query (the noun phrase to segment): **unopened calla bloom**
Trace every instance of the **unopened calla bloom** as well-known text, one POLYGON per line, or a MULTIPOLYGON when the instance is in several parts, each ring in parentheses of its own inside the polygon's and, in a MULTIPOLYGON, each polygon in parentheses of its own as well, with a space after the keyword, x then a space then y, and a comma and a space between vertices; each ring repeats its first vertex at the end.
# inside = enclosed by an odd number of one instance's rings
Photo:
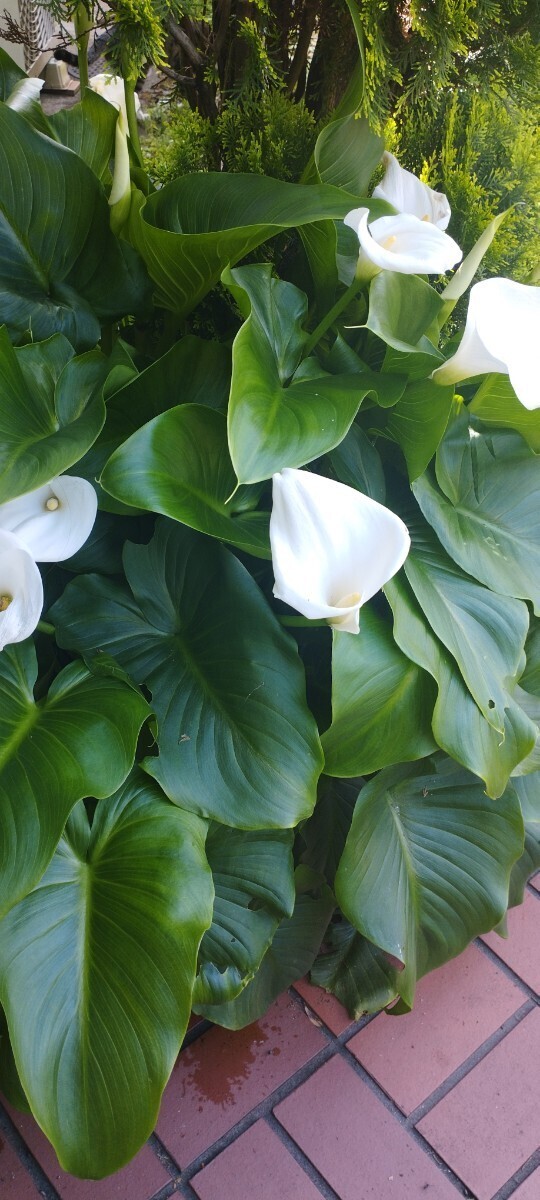
POLYGON ((15 535, 0 530, 0 652, 7 645, 23 641, 33 632, 39 620, 43 604, 43 588, 40 573, 32 556, 15 535))
POLYGON ((359 239, 361 249, 357 273, 364 273, 367 263, 372 274, 385 270, 408 274, 444 274, 462 259, 462 252, 456 242, 435 225, 410 214, 399 214, 377 218, 368 227, 369 211, 366 207, 349 211, 343 222, 355 231, 359 239))
MULTIPOLYGON (((105 73, 101 73, 90 77, 89 82, 90 88, 122 112, 127 126, 127 115, 125 99, 124 79, 120 76, 105 73)), ((140 102, 136 93, 134 94, 135 110, 139 116, 140 102)))
POLYGON ((422 220, 433 224, 443 231, 447 228, 451 214, 450 206, 447 198, 444 194, 436 192, 410 172, 402 167, 392 154, 385 152, 382 160, 385 167, 385 174, 380 184, 374 188, 373 197, 383 199, 392 205, 398 212, 413 215, 422 220))
POLYGON ((359 610, 401 567, 410 549, 410 538, 406 527, 399 517, 382 505, 352 488, 330 479, 305 471, 287 468, 273 476, 273 505, 270 523, 270 537, 275 580, 274 595, 310 619, 325 619, 340 632, 359 633, 359 610))
POLYGON ((91 484, 82 478, 67 475, 57 477, 33 491, 0 505, 0 529, 14 534, 37 562, 59 562, 72 556, 86 541, 93 527, 97 510, 97 495, 91 484))
POLYGON ((433 372, 432 378, 443 386, 481 374, 495 372, 507 374, 518 399, 529 410, 540 408, 540 358, 538 348, 538 340, 540 333, 540 288, 501 278, 494 278, 476 283, 471 290, 464 334, 456 353, 442 366, 433 372))
POLYGON ((122 109, 118 113, 116 125, 113 181, 108 201, 110 209, 110 220, 113 233, 118 236, 128 218, 131 205, 131 180, 127 128, 122 109))

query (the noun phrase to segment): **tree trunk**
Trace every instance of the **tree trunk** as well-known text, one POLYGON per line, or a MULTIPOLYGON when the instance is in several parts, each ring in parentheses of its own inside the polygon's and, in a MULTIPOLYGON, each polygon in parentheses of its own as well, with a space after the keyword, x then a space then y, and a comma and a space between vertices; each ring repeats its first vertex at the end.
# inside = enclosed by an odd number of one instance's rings
POLYGON ((320 5, 319 28, 317 42, 307 80, 306 95, 306 103, 317 116, 325 116, 334 110, 344 94, 358 57, 358 46, 348 10, 342 0, 323 0, 320 5))

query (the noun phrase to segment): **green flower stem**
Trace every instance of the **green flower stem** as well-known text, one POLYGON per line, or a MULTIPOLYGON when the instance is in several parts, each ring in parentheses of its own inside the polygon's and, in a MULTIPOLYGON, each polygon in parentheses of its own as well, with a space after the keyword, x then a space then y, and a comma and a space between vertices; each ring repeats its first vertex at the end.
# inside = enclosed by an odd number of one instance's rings
POLYGON ((43 620, 39 620, 37 626, 37 631, 48 635, 49 636, 55 636, 55 627, 50 623, 43 620))
POLYGON ((334 323, 339 315, 345 310, 350 302, 358 293, 362 286, 362 282, 355 277, 353 281, 312 333, 309 338, 304 351, 304 357, 307 358, 314 348, 334 323))
POLYGON ((279 620, 282 625, 288 627, 300 627, 304 628, 324 627, 329 628, 328 623, 326 619, 311 619, 301 616, 296 617, 292 616, 279 616, 279 620))
POLYGON ((138 165, 142 167, 142 151, 139 136, 135 104, 135 91, 136 79, 124 77, 124 84, 126 108, 129 135, 132 148, 137 161, 138 165))
POLYGON ((87 9, 84 3, 81 2, 76 6, 74 14, 74 23, 77 48, 81 95, 89 84, 88 57, 88 51, 89 35, 93 26, 92 15, 87 9))

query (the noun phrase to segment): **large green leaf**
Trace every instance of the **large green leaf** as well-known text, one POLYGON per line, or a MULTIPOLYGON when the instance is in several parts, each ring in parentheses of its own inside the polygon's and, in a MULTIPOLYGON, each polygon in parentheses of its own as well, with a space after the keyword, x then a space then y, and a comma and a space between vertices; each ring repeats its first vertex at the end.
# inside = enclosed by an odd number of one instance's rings
POLYGON ((540 772, 521 778, 512 780, 512 785, 517 795, 520 804, 525 830, 525 844, 522 856, 514 865, 510 879, 509 896, 509 907, 523 903, 525 887, 528 880, 540 867, 540 772))
POLYGON ((494 593, 460 570, 441 547, 430 528, 422 519, 407 519, 412 541, 411 550, 404 567, 406 576, 433 631, 454 657, 467 687, 487 721, 500 733, 504 731, 505 711, 511 703, 509 695, 523 670, 524 650, 529 622, 528 608, 520 601, 494 593))
POLYGON ((123 555, 128 587, 93 575, 73 581, 51 611, 60 644, 86 654, 107 651, 140 683, 148 685, 157 717, 159 757, 147 758, 144 765, 177 804, 232 826, 250 829, 290 828, 312 812, 322 755, 314 721, 306 705, 304 673, 294 643, 277 622, 252 578, 230 552, 182 527, 161 520, 149 546, 127 545, 123 555))
POLYGON ((424 514, 449 554, 465 570, 496 592, 533 601, 536 611, 540 613, 540 519, 538 458, 517 433, 495 430, 480 434, 470 430, 466 414, 452 424, 438 450, 436 460, 437 485, 428 473, 414 483, 413 491, 424 514))
POLYGON ((154 1127, 162 1092, 175 1061, 189 1017, 198 946, 212 915, 212 880, 204 854, 205 822, 169 804, 149 780, 138 773, 118 794, 98 804, 91 828, 82 802, 73 813, 51 865, 35 891, 25 898, 0 925, 0 989, 9 1025, 17 1068, 35 1116, 54 1146, 64 1169, 92 1179, 113 1173, 134 1155, 154 1127))
POLYGON ((293 836, 291 831, 282 830, 246 832, 214 824, 210 827, 206 843, 206 853, 212 872, 215 893, 212 924, 205 934, 200 949, 200 971, 195 984, 193 999, 194 1006, 220 1003, 235 998, 256 972, 282 918, 291 916, 294 908, 295 894, 292 849, 293 836))
POLYGON ((228 448, 226 418, 223 413, 202 405, 186 404, 161 414, 131 436, 112 456, 101 475, 100 482, 104 490, 122 503, 164 514, 201 532, 226 541, 255 556, 270 557, 268 513, 235 512, 235 501, 230 499, 237 483, 228 448))
POLYGON ((333 636, 332 673, 332 724, 322 737, 326 774, 349 777, 372 773, 395 762, 422 758, 436 747, 431 730, 431 720, 435 699, 433 684, 429 676, 402 653, 395 643, 390 625, 367 606, 362 610, 360 635, 352 639, 337 632, 333 636))
MULTIPOLYGON (((407 375, 380 371, 367 365, 345 340, 339 332, 328 352, 319 350, 319 357, 323 367, 334 375, 353 374, 359 376, 359 383, 371 381, 371 391, 378 405, 384 408, 393 407, 403 395, 407 384, 407 375)), ((371 339, 371 361, 375 358, 382 359, 379 346, 371 339), (375 357, 372 353, 375 348, 375 357)), ((379 366, 378 360, 374 366, 379 366)))
POLYGON ((239 1029, 258 1020, 281 993, 310 969, 321 943, 335 904, 332 892, 315 874, 303 866, 296 871, 297 897, 292 917, 281 922, 255 976, 234 1000, 221 1004, 196 1005, 196 1011, 226 1028, 239 1029))
POLYGON ((294 285, 272 278, 270 265, 240 268, 223 275, 235 297, 239 292, 248 295, 251 312, 234 340, 231 389, 228 413, 228 434, 231 457, 239 482, 250 483, 266 479, 285 467, 299 467, 337 446, 347 432, 365 395, 371 389, 372 379, 362 386, 362 376, 326 374, 314 359, 303 364, 303 378, 295 379, 293 375, 300 363, 307 336, 303 328, 307 315, 307 297, 294 285), (310 363, 314 373, 310 379, 310 363))
POLYGON ((433 370, 442 360, 442 356, 428 338, 427 334, 440 311, 441 303, 438 293, 428 284, 418 277, 389 271, 381 271, 371 281, 369 295, 369 311, 367 327, 388 345, 398 351, 409 353, 415 350, 433 356, 433 370))
MULTIPOLYGON (((127 377, 108 399, 106 423, 99 438, 79 466, 80 473, 93 482, 99 477, 109 457, 128 437, 154 417, 182 403, 195 403, 226 409, 230 383, 230 350, 216 341, 206 341, 189 334, 176 342, 165 354, 139 373, 130 371, 128 365, 118 363, 116 370, 125 369, 129 372, 127 377)), ((125 505, 115 501, 98 486, 100 494, 100 506, 113 511, 127 512, 125 505)), ((114 382, 114 367, 110 377, 114 382)))
POLYGON ((9 1032, 5 1015, 0 1007, 0 1092, 18 1111, 27 1112, 31 1111, 16 1068, 9 1032))
POLYGON ((469 406, 468 410, 477 420, 501 427, 509 428, 519 432, 535 453, 540 452, 540 409, 530 410, 520 403, 507 375, 491 374, 484 379, 469 406))
POLYGON ((133 763, 138 733, 150 710, 142 697, 122 680, 92 675, 81 663, 68 666, 56 678, 45 700, 34 702, 33 688, 37 672, 33 644, 29 641, 5 649, 0 656, 0 914, 4 914, 37 883, 51 859, 68 816, 76 801, 87 795, 106 797, 123 782, 133 763))
POLYGON ((407 581, 401 575, 386 585, 385 591, 394 613, 394 636, 398 645, 407 656, 432 675, 438 686, 438 696, 433 713, 432 728, 437 742, 450 756, 484 780, 488 795, 495 799, 503 793, 512 772, 531 750, 535 743, 536 727, 520 707, 510 696, 505 716, 503 737, 486 721, 467 688, 454 660, 434 634, 407 581))
MULTIPOLYGON (((217 173, 210 172, 184 176, 168 184, 146 199, 139 193, 132 203, 129 231, 132 242, 139 250, 157 287, 157 302, 183 316, 190 312, 217 282, 224 268, 237 262, 260 244, 283 230, 329 219, 339 219, 358 204, 358 198, 329 185, 311 185, 293 184, 256 175, 217 173)), ((380 202, 365 201, 368 207, 378 214, 380 202)))
POLYGON ((373 173, 382 156, 385 141, 371 130, 365 117, 350 114, 330 122, 324 127, 318 137, 314 153, 315 164, 320 181, 340 187, 351 193, 361 196, 366 194, 373 173))
POLYGON ((339 481, 362 492, 383 505, 385 498, 385 478, 380 456, 368 436, 354 423, 345 438, 328 456, 332 470, 339 481))
POLYGON ((412 381, 424 379, 430 375, 435 368, 441 364, 441 357, 439 353, 433 346, 419 350, 400 351, 391 345, 387 345, 382 369, 383 373, 402 373, 412 381))
POLYGON ((319 782, 317 803, 311 817, 301 827, 301 840, 305 847, 301 861, 324 878, 332 886, 337 868, 349 830, 359 788, 364 782, 362 778, 346 779, 335 779, 323 774, 319 782))
POLYGON ((333 993, 341 1001, 353 1019, 359 1019, 364 1013, 377 1012, 398 996, 397 972, 386 954, 363 936, 348 921, 342 920, 336 924, 331 924, 325 938, 329 948, 317 957, 311 971, 311 982, 333 993))
POLYGON ((487 798, 479 780, 446 761, 442 770, 416 775, 414 767, 399 765, 385 769, 361 790, 345 850, 336 878, 336 896, 346 916, 365 937, 405 965, 395 976, 399 992, 407 1006, 412 1003, 416 979, 461 952, 477 934, 492 929, 506 911, 510 871, 523 848, 523 821, 513 788, 495 805, 487 798))
POLYGON ((75 358, 72 347, 63 335, 58 334, 47 341, 13 349, 5 328, 0 328, 0 503, 33 489, 62 473, 79 460, 96 439, 105 419, 103 385, 109 369, 105 358, 97 349, 75 358))
POLYGON ((0 100, 5 101, 18 83, 27 78, 27 76, 23 69, 17 65, 3 47, 0 47, 0 100))
POLYGON ((129 313, 141 311, 147 301, 145 271, 132 248, 114 238, 110 230, 108 204, 96 176, 77 155, 32 129, 25 119, 5 105, 0 106, 0 290, 2 318, 14 340, 42 339, 60 331, 80 349, 93 347, 100 337, 101 325, 129 313))
POLYGON ((447 427, 453 404, 454 386, 442 387, 429 379, 410 381, 401 398, 389 413, 385 427, 386 433, 397 441, 402 448, 411 482, 422 475, 434 455, 447 427))
POLYGON ((95 92, 87 88, 81 101, 70 108, 61 109, 49 117, 49 125, 56 139, 77 154, 88 166, 100 180, 109 174, 109 163, 114 154, 117 113, 115 107, 95 92))
POLYGON ((521 686, 534 695, 540 698, 540 621, 533 617, 531 621, 531 626, 526 644, 526 663, 525 668, 520 680, 521 686))
POLYGON ((514 776, 521 776, 540 771, 540 698, 525 691, 521 686, 517 686, 514 691, 514 698, 536 727, 536 743, 528 756, 517 765, 513 773, 514 776))

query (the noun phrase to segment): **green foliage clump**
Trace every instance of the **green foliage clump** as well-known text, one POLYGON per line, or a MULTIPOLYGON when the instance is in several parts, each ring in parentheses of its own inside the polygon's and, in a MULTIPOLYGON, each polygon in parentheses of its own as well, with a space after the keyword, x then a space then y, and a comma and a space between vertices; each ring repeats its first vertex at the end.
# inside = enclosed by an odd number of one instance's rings
POLYGON ((246 171, 267 175, 289 181, 297 179, 302 172, 313 148, 316 134, 315 118, 303 103, 293 103, 280 92, 273 90, 243 102, 232 102, 225 107, 217 123, 217 129, 226 168, 232 171, 246 171))
POLYGON ((524 283, 540 257, 540 231, 538 217, 540 186, 540 141, 538 136, 539 110, 495 92, 485 95, 459 88, 441 91, 437 112, 428 120, 421 122, 416 115, 405 114, 400 123, 393 122, 389 128, 390 140, 402 163, 449 197, 452 210, 451 233, 467 254, 490 220, 498 213, 513 206, 484 259, 477 278, 503 274, 524 283))
POLYGON ((538 93, 540 10, 535 0, 510 0, 505 5, 495 0, 432 0, 428 5, 422 0, 410 0, 397 6, 389 0, 364 0, 359 15, 364 38, 366 83, 362 109, 374 127, 380 128, 393 112, 405 117, 413 108, 417 117, 437 115, 439 90, 458 86, 466 74, 468 86, 486 95, 494 88, 524 102, 534 100, 538 93))
POLYGON ((154 110, 144 146, 147 169, 156 182, 163 184, 190 172, 216 169, 222 164, 229 171, 254 173, 292 181, 300 176, 314 145, 316 130, 315 119, 303 103, 295 104, 278 91, 270 90, 262 95, 232 100, 226 105, 215 123, 184 105, 162 105, 154 110))
POLYGON ((142 145, 146 170, 156 183, 163 185, 180 176, 197 171, 209 170, 213 159, 213 130, 209 120, 183 103, 177 105, 161 103, 152 110, 142 145))

